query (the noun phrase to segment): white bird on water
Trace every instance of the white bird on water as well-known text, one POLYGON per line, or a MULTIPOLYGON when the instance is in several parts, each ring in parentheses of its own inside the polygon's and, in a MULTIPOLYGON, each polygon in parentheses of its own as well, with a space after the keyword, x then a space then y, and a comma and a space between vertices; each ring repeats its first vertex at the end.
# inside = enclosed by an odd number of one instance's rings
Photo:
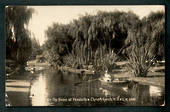
POLYGON ((105 82, 111 82, 111 78, 110 73, 109 75, 107 70, 106 70, 104 75, 101 80, 105 82))
POLYGON ((35 72, 35 68, 31 68, 31 71, 29 71, 33 74, 35 72))
POLYGON ((104 75, 106 76, 104 77, 111 78, 110 73, 109 75, 107 70, 106 70, 104 75))

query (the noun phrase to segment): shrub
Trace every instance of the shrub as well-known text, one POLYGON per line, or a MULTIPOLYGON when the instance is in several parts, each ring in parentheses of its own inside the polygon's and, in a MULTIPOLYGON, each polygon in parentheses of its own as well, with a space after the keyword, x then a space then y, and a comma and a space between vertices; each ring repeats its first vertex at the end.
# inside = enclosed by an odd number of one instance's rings
POLYGON ((149 38, 149 34, 146 34, 143 32, 141 27, 140 27, 136 29, 130 32, 129 31, 129 36, 131 36, 131 43, 130 50, 128 56, 128 60, 129 62, 128 67, 132 73, 135 77, 146 77, 149 69, 150 68, 152 64, 152 62, 151 60, 155 59, 154 58, 154 56, 152 47, 153 43, 151 39, 149 38))

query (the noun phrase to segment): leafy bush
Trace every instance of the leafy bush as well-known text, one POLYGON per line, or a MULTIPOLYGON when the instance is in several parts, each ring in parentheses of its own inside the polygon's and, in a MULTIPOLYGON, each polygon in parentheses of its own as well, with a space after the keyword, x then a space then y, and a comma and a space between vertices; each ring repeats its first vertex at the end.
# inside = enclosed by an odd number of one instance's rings
POLYGON ((134 76, 139 77, 146 77, 149 69, 150 68, 152 64, 152 62, 151 60, 155 59, 154 58, 154 54, 152 53, 153 51, 152 46, 151 46, 153 42, 152 41, 149 37, 148 33, 146 36, 145 34, 142 30, 142 27, 138 27, 138 28, 130 32, 129 31, 129 36, 131 36, 132 40, 131 40, 132 42, 130 50, 129 49, 128 60, 129 62, 128 67, 134 76))

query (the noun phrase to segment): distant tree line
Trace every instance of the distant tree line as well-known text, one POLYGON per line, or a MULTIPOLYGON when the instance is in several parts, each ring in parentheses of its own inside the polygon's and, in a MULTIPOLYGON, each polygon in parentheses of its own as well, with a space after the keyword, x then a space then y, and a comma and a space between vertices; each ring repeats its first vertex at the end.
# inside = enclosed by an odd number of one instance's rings
POLYGON ((107 57, 110 59, 106 60, 108 62, 114 58, 119 56, 119 59, 127 59, 132 49, 132 43, 138 38, 142 38, 137 45, 145 46, 148 43, 148 48, 153 50, 149 53, 153 57, 159 60, 164 59, 165 54, 164 50, 165 46, 164 41, 165 43, 165 15, 163 11, 149 13, 151 14, 141 20, 140 21, 139 17, 132 12, 122 12, 118 11, 110 12, 99 11, 96 15, 91 15, 87 14, 83 16, 76 20, 74 20, 68 24, 63 24, 55 23, 46 30, 46 34, 47 40, 44 46, 45 50, 45 55, 51 64, 56 65, 63 65, 67 64, 71 66, 75 64, 84 65, 88 64, 99 65, 103 63, 105 58, 107 57), (151 42, 147 43, 148 39, 151 42))

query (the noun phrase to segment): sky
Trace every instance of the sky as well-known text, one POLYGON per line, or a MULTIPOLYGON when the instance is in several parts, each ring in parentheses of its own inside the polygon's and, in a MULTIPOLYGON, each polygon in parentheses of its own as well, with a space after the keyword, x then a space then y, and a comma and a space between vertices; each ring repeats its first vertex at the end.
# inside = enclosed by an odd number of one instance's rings
POLYGON ((112 5, 106 6, 103 5, 99 6, 90 6, 86 5, 88 6, 29 6, 29 8, 33 8, 35 11, 32 16, 28 25, 28 29, 30 30, 32 34, 34 34, 36 39, 40 42, 40 45, 42 45, 46 39, 45 34, 45 30, 47 30, 49 26, 51 26, 54 22, 57 23, 67 24, 73 20, 74 19, 78 19, 80 16, 85 14, 86 13, 94 15, 98 12, 96 11, 116 11, 114 10, 129 12, 127 11, 131 11, 133 12, 140 17, 140 19, 146 16, 152 12, 160 11, 163 10, 163 11, 165 10, 163 5, 143 5, 125 6, 120 6, 122 5, 116 6, 112 5))

